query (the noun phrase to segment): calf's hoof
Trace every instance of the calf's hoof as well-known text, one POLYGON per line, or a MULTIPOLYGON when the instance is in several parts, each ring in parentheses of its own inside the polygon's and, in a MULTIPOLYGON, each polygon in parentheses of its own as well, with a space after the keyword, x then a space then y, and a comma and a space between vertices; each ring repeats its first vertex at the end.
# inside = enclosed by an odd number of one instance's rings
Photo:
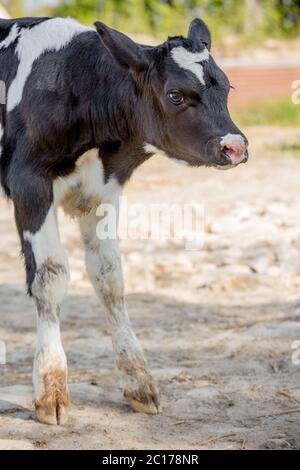
POLYGON ((67 375, 65 371, 61 371, 55 370, 44 374, 41 381, 43 386, 43 392, 41 396, 34 401, 37 419, 42 423, 53 425, 62 425, 67 423, 68 417, 68 407, 70 403, 70 399, 67 384, 67 375))
POLYGON ((153 415, 155 415, 161 412, 161 408, 159 400, 159 391, 155 383, 153 378, 149 375, 137 379, 137 383, 135 388, 125 388, 124 392, 124 396, 130 405, 135 411, 153 415))
POLYGON ((54 425, 62 425, 67 423, 68 419, 68 414, 67 407, 59 404, 51 408, 47 407, 43 407, 41 403, 36 401, 35 404, 36 414, 38 421, 45 424, 54 425))

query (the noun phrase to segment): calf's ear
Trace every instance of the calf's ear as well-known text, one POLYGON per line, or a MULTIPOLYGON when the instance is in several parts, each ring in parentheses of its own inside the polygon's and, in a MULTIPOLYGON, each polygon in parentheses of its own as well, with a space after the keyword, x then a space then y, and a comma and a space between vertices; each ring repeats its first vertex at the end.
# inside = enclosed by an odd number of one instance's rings
POLYGON ((197 18, 193 20, 192 21, 189 27, 188 38, 192 40, 200 45, 201 43, 205 45, 209 51, 211 48, 211 34, 209 29, 205 22, 200 19, 197 18))
POLYGON ((96 22, 95 25, 98 32, 104 44, 118 64, 124 68, 133 72, 139 72, 146 68, 148 64, 147 60, 147 56, 139 45, 137 44, 126 35, 109 27, 101 22, 96 22))

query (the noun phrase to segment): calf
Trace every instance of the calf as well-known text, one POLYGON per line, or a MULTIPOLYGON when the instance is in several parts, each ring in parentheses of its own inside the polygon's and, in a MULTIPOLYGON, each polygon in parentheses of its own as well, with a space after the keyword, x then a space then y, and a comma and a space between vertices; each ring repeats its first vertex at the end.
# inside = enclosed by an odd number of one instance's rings
POLYGON ((96 292, 103 300, 111 333, 116 363, 123 384, 124 396, 135 410, 156 415, 160 410, 158 389, 150 372, 141 346, 132 329, 124 301, 123 283, 118 244, 115 239, 99 240, 96 235, 96 208, 103 203, 117 204, 122 187, 137 167, 155 153, 196 166, 209 166, 222 169, 231 168, 247 160, 247 140, 231 120, 227 108, 227 98, 230 86, 229 81, 210 55, 211 37, 207 27, 199 18, 192 21, 187 38, 173 37, 157 47, 140 46, 123 34, 99 22, 95 24, 96 30, 86 27, 71 19, 55 18, 29 18, 14 20, 0 20, 0 79, 5 85, 5 96, 0 107, 0 157, 1 183, 5 193, 13 202, 16 222, 25 260, 28 290, 37 307, 37 332, 38 336, 33 375, 36 414, 41 422, 52 424, 65 423, 70 400, 67 383, 67 363, 60 336, 59 313, 69 280, 68 262, 60 241, 57 220, 57 209, 60 204, 67 213, 78 218, 86 255, 87 270, 96 292))

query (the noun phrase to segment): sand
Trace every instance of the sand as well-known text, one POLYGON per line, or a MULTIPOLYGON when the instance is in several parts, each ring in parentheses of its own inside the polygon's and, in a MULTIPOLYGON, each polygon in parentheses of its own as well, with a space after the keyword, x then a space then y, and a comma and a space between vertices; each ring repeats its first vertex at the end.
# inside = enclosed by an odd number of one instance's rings
POLYGON ((205 243, 200 251, 186 251, 184 240, 121 240, 128 306, 134 328, 143 345, 152 370, 161 390, 163 412, 157 416, 149 416, 133 412, 124 400, 115 371, 111 344, 102 307, 93 292, 84 270, 83 252, 75 222, 60 214, 62 241, 69 254, 72 276, 69 292, 62 313, 62 336, 69 363, 69 380, 72 399, 69 423, 64 426, 48 426, 37 422, 33 413, 31 375, 35 343, 35 315, 32 301, 25 295, 23 264, 13 220, 13 208, 2 199, 0 203, 0 340, 6 343, 8 364, 0 366, 0 449, 289 449, 300 448, 300 367, 292 359, 292 343, 300 338, 300 154, 281 151, 283 143, 300 142, 300 131, 295 129, 253 128, 248 132, 250 142, 254 142, 249 163, 231 171, 221 172, 211 169, 191 169, 179 166, 170 161, 155 157, 138 170, 125 190, 129 203, 183 203, 195 201, 205 206, 205 243))

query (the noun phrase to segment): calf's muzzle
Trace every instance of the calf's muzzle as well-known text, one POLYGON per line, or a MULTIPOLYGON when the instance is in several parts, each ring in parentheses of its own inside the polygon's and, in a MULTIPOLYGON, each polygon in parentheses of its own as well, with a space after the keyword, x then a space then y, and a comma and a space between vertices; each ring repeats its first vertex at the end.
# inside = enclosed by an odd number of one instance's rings
POLYGON ((242 135, 238 134, 228 134, 222 138, 220 142, 221 150, 221 157, 224 162, 223 164, 228 164, 237 165, 241 163, 245 163, 248 159, 248 149, 247 151, 248 143, 242 135))

